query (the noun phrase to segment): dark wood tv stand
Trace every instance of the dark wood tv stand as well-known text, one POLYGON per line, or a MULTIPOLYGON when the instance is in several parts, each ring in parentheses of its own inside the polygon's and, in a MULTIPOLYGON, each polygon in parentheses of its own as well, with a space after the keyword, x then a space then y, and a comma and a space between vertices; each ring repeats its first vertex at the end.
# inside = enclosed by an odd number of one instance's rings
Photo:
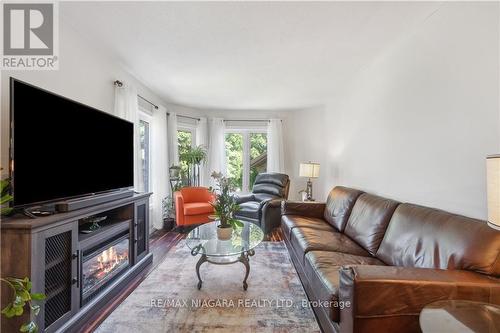
MULTIPOLYGON (((18 215, 1 220, 1 277, 29 277, 33 284, 32 291, 47 294, 47 300, 40 302, 41 310, 36 320, 41 332, 76 332, 88 319, 99 311, 118 294, 122 291, 131 280, 144 273, 146 268, 152 263, 152 255, 149 251, 149 192, 68 212, 33 219, 18 215), (88 218, 105 217, 104 221, 99 222, 100 227, 90 233, 86 233, 91 225, 88 218)), ((24 316, 1 321, 1 332, 17 332, 22 323, 30 317, 28 312, 24 316)), ((2 285, 1 308, 10 300, 11 294, 7 286, 2 285)))

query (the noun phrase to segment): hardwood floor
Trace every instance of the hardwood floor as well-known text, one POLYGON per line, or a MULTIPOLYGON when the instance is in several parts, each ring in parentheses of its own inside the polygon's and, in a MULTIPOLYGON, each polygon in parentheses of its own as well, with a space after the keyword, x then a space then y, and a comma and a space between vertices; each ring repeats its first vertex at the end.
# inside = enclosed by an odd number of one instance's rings
POLYGON ((142 277, 138 277, 131 282, 124 290, 121 294, 116 297, 97 315, 91 318, 87 324, 87 325, 81 328, 79 332, 93 332, 116 307, 141 283, 151 271, 155 269, 163 260, 172 246, 176 245, 179 241, 185 237, 185 234, 174 231, 156 230, 150 236, 150 252, 153 253, 153 263, 147 269, 146 274, 142 277))
MULTIPOLYGON (((150 251, 153 255, 153 263, 147 269, 146 274, 142 277, 138 277, 129 283, 122 293, 116 297, 99 313, 90 319, 86 325, 78 331, 88 333, 93 332, 118 305, 146 278, 148 274, 156 268, 165 258, 168 254, 168 251, 187 235, 189 230, 179 230, 175 229, 171 231, 159 230, 154 231, 150 236, 150 251)), ((269 241, 280 241, 284 238, 281 229, 277 227, 269 236, 269 241)))

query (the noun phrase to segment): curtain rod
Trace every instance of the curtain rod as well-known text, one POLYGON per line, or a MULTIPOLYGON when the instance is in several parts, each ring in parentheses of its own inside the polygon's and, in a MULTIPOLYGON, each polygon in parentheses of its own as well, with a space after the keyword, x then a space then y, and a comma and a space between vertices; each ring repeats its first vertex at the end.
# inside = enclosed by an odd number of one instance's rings
POLYGON ((141 99, 153 106, 156 109, 160 108, 159 107, 145 98, 138 94, 137 96, 141 99))
MULTIPOLYGON (((269 122, 272 120, 268 119, 225 119, 224 122, 269 122)), ((281 119, 280 121, 282 121, 281 119)))
MULTIPOLYGON (((200 121, 200 118, 193 117, 189 116, 181 115, 177 115, 177 117, 181 117, 195 120, 200 121)), ((167 115, 170 115, 170 113, 167 113, 167 115)))
MULTIPOLYGON (((150 101, 142 96, 138 94, 137 93, 138 98, 142 99, 143 100, 151 105, 156 109, 160 108, 155 104, 150 101)), ((116 86, 121 87, 123 86, 123 82, 119 81, 120 80, 116 80, 112 83, 116 86)))

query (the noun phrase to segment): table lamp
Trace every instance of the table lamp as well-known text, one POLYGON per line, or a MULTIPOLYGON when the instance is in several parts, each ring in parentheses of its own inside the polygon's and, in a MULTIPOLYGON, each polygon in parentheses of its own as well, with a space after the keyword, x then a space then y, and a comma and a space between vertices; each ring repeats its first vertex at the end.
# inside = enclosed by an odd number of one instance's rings
POLYGON ((495 229, 500 230, 500 155, 492 155, 487 157, 487 180, 488 224, 491 227, 495 229))
POLYGON ((307 163, 300 163, 299 174, 300 177, 306 177, 308 178, 307 185, 306 194, 307 192, 307 200, 310 201, 314 201, 313 197, 312 196, 313 194, 311 178, 317 178, 319 177, 320 165, 319 163, 315 163, 309 162, 307 163))

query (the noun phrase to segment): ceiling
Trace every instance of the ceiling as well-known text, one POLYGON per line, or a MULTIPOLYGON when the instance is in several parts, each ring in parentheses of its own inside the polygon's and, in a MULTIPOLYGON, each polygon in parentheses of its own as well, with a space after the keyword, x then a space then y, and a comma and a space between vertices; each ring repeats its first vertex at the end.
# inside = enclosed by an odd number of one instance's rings
POLYGON ((337 98, 348 81, 386 47, 408 34, 439 8, 440 3, 433 2, 200 2, 60 2, 60 17, 79 32, 108 50, 133 74, 166 101, 199 108, 257 110, 287 110, 322 105, 332 98, 337 98))

